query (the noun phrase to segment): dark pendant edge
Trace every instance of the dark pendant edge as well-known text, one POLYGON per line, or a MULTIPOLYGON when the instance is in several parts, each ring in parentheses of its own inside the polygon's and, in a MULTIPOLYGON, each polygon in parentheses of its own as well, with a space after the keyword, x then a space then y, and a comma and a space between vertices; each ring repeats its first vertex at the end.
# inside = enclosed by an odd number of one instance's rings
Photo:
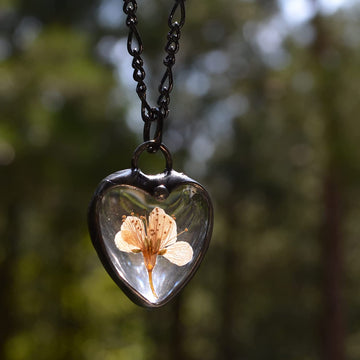
POLYGON ((138 169, 126 169, 111 174, 102 180, 97 187, 90 202, 88 210, 88 226, 91 240, 101 262, 105 269, 112 279, 131 301, 140 306, 147 308, 158 308, 164 306, 177 296, 191 280, 199 268, 209 247, 213 229, 214 209, 210 197, 207 191, 201 184, 184 174, 172 170, 156 175, 147 175, 143 173, 138 169), (113 266, 101 237, 99 220, 97 214, 97 207, 98 201, 106 190, 113 186, 122 185, 122 184, 136 187, 147 192, 153 196, 153 190, 160 185, 165 185, 170 192, 182 185, 190 184, 200 188, 206 200, 209 210, 209 217, 208 215, 209 225, 204 240, 203 250, 198 256, 192 269, 186 278, 161 302, 155 303, 148 301, 145 297, 119 277, 116 270, 113 266))

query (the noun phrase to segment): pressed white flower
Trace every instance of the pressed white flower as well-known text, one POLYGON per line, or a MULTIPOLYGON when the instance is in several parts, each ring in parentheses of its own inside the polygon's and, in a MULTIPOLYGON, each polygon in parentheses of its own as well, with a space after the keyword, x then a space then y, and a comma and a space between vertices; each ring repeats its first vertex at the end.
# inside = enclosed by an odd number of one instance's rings
POLYGON ((184 241, 177 241, 178 236, 187 231, 186 229, 178 234, 176 222, 174 218, 166 214, 164 210, 156 206, 151 212, 147 220, 145 216, 134 216, 134 213, 129 216, 123 216, 123 222, 120 230, 115 236, 114 240, 117 247, 120 251, 131 253, 142 253, 144 259, 144 263, 148 273, 150 287, 155 297, 157 297, 154 287, 152 277, 152 271, 155 266, 158 254, 163 256, 172 263, 178 266, 183 266, 190 262, 193 257, 193 250, 190 244, 184 241))

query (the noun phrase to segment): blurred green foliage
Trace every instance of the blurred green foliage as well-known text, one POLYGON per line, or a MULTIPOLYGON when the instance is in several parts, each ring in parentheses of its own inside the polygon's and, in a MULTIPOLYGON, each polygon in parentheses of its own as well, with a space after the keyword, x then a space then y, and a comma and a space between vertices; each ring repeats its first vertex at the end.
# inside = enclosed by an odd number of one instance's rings
MULTIPOLYGON (((0 358, 6 360, 41 359, 117 359, 230 359, 355 360, 360 358, 360 299, 359 295, 360 215, 360 126, 358 122, 360 91, 358 84, 360 64, 360 7, 355 3, 330 14, 316 10, 300 23, 284 15, 284 8, 274 1, 189 1, 175 75, 175 83, 164 141, 173 152, 176 168, 203 182, 212 194, 215 205, 215 229, 210 249, 198 273, 179 298, 162 309, 150 311, 134 306, 120 291, 104 271, 91 245, 86 226, 86 210, 96 184, 111 172, 129 167, 133 149, 141 140, 140 106, 131 77, 130 61, 124 45, 127 34, 121 0, 83 1, 6 0, 0 3, 0 308, 2 313, 0 327, 0 358)), ((145 58, 150 99, 155 98, 160 75, 169 1, 158 0, 153 2, 139 1, 140 30, 145 44, 145 58)), ((149 169, 161 167, 162 159, 146 158, 149 169)))

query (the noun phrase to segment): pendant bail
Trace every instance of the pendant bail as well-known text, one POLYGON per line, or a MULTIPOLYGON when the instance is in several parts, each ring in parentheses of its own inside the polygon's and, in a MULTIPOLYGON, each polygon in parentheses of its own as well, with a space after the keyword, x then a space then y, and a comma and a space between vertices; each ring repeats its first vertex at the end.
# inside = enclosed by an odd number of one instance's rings
POLYGON ((164 172, 168 172, 167 173, 171 172, 173 164, 171 154, 169 150, 164 144, 160 143, 161 144, 156 144, 155 140, 148 140, 150 141, 146 141, 138 146, 135 150, 131 161, 131 166, 133 171, 138 169, 138 161, 141 154, 146 150, 151 153, 150 149, 154 149, 156 146, 158 151, 159 149, 164 156, 166 165, 165 168, 164 172))

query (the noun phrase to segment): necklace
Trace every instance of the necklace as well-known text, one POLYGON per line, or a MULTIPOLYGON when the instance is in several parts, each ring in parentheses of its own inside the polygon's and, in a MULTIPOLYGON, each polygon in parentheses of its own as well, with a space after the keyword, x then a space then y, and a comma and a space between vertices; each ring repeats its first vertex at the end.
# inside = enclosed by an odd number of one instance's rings
POLYGON ((101 181, 96 190, 90 204, 88 216, 89 229, 92 242, 106 270, 115 282, 129 298, 139 305, 152 308, 163 306, 181 291, 197 270, 208 248, 211 236, 213 223, 213 208, 209 195, 199 183, 182 173, 175 171, 172 166, 172 157, 168 148, 162 143, 163 123, 168 118, 170 97, 173 86, 173 75, 172 70, 179 47, 180 34, 185 21, 185 0, 175 0, 168 19, 169 30, 165 47, 166 55, 164 59, 165 71, 158 88, 159 94, 156 107, 151 107, 147 101, 144 64, 142 57, 143 45, 137 27, 138 22, 136 14, 138 8, 136 0, 124 0, 123 11, 127 15, 126 24, 129 29, 127 48, 132 58, 133 78, 137 84, 136 92, 141 102, 141 116, 144 123, 144 142, 138 146, 133 155, 130 168, 113 173, 101 181), (159 174, 147 175, 138 168, 138 159, 145 150, 151 153, 161 152, 165 160, 165 171, 159 174))

